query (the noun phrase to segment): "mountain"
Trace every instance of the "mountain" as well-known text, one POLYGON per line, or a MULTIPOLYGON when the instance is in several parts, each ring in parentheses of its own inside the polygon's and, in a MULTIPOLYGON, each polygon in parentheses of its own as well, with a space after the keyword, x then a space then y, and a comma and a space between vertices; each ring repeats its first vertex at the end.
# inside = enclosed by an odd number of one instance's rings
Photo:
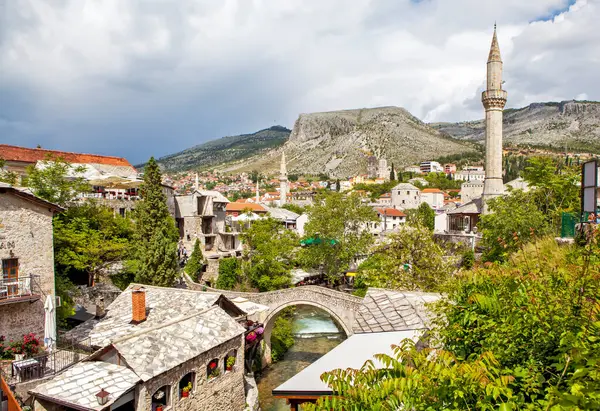
POLYGON ((288 140, 291 130, 281 126, 275 126, 250 134, 246 134, 235 136, 229 136, 207 142, 171 155, 166 156, 156 160, 165 171, 179 171, 195 169, 205 169, 214 167, 222 164, 247 158, 281 146, 288 140))
POLYGON ((424 160, 432 160, 443 156, 473 152, 479 149, 478 145, 453 139, 430 127, 402 108, 394 107, 380 107, 382 108, 361 109, 305 114, 301 114, 295 124, 289 139, 281 148, 262 155, 222 167, 222 171, 241 171, 260 170, 264 172, 277 172, 281 150, 285 151, 289 173, 312 174, 326 173, 335 178, 347 177, 366 172, 368 156, 372 155, 386 159, 389 167, 393 162, 396 168, 418 163, 424 160))
MULTIPOLYGON (((600 103, 587 101, 565 101, 559 102, 534 103, 526 107, 518 109, 508 109, 504 111, 504 143, 522 145, 564 147, 566 143, 568 148, 574 150, 586 150, 600 152, 600 103)), ((457 139, 475 141, 485 141, 485 124, 484 120, 468 122, 454 123, 441 123, 429 124, 434 128, 457 139)))

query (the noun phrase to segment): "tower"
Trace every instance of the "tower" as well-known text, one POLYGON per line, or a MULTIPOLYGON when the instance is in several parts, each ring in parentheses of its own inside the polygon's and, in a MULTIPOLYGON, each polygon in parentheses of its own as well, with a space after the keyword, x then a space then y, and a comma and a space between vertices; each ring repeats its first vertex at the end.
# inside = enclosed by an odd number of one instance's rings
POLYGON ((487 213, 487 209, 486 202, 490 199, 498 196, 504 194, 504 188, 502 176, 502 147, 503 125, 503 110, 507 100, 507 92, 502 89, 502 80, 503 66, 496 31, 496 25, 494 25, 494 32, 491 47, 487 64, 487 90, 482 93, 482 102, 485 109, 486 117, 486 145, 485 168, 485 175, 483 195, 483 213, 487 213))
POLYGON ((280 183, 280 206, 283 206, 287 201, 288 185, 288 181, 286 163, 285 154, 282 150, 281 164, 280 169, 280 175, 279 179, 280 183))

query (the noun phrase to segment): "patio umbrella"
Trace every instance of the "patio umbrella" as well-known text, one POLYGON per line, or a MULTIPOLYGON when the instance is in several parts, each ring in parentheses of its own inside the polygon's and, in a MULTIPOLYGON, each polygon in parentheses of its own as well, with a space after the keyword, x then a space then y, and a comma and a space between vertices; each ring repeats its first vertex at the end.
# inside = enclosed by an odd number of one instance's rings
POLYGON ((51 349, 56 341, 56 330, 55 309, 53 300, 54 296, 48 295, 45 302, 44 306, 45 314, 45 322, 44 343, 47 348, 51 349))

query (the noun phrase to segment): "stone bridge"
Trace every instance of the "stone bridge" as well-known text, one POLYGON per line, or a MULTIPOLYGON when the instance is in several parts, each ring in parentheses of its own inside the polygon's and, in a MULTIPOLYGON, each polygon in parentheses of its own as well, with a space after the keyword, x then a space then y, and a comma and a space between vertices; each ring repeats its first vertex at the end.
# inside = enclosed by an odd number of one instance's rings
POLYGON ((264 360, 267 364, 271 362, 271 335, 275 319, 280 311, 287 307, 301 305, 308 305, 322 309, 330 315, 347 336, 353 335, 352 327, 355 319, 355 315, 363 301, 360 297, 318 286, 303 286, 268 292, 256 293, 236 292, 205 287, 200 284, 191 282, 187 277, 188 288, 196 290, 203 290, 220 293, 231 299, 242 297, 250 301, 270 307, 263 321, 265 326, 264 339, 266 345, 264 355, 264 360))

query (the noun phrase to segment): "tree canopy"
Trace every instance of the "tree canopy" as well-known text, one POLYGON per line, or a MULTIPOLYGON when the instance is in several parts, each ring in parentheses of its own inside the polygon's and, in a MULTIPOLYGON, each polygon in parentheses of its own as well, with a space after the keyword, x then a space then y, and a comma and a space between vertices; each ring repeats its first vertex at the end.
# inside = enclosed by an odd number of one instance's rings
POLYGON ((78 166, 74 167, 70 163, 59 157, 48 157, 45 161, 40 163, 41 166, 29 166, 27 169, 27 185, 35 195, 48 201, 59 205, 64 206, 75 198, 78 194, 89 191, 90 187, 83 175, 85 168, 84 166, 78 166))
POLYGON ((421 226, 433 231, 435 227, 435 212, 428 204, 423 202, 416 209, 404 210, 407 215, 407 224, 421 226))
POLYGON ((417 348, 413 342, 405 341, 390 355, 376 355, 385 367, 377 370, 370 361, 358 370, 333 370, 321 377, 336 392, 334 397, 320 399, 316 406, 304 405, 307 410, 470 410, 600 410, 600 304, 598 278, 600 274, 599 232, 595 231, 588 247, 558 246, 552 237, 525 245, 504 264, 489 264, 474 270, 459 272, 446 289, 446 298, 433 307, 437 316, 425 341, 437 348, 417 348))
POLYGON ((246 246, 245 255, 247 260, 244 266, 244 273, 250 281, 251 285, 261 291, 269 291, 287 287, 290 283, 294 249, 299 245, 299 239, 293 231, 287 229, 277 220, 270 218, 253 221, 249 228, 244 231, 241 238, 246 246))
POLYGON ((377 215, 373 209, 362 202, 360 197, 352 194, 347 196, 340 193, 332 192, 317 196, 314 205, 307 211, 309 219, 305 227, 305 238, 320 238, 325 240, 313 245, 304 247, 299 254, 299 259, 305 266, 313 268, 322 268, 324 273, 331 279, 337 279, 349 266, 357 256, 367 254, 374 240, 373 236, 367 228, 367 223, 378 221, 377 215))

